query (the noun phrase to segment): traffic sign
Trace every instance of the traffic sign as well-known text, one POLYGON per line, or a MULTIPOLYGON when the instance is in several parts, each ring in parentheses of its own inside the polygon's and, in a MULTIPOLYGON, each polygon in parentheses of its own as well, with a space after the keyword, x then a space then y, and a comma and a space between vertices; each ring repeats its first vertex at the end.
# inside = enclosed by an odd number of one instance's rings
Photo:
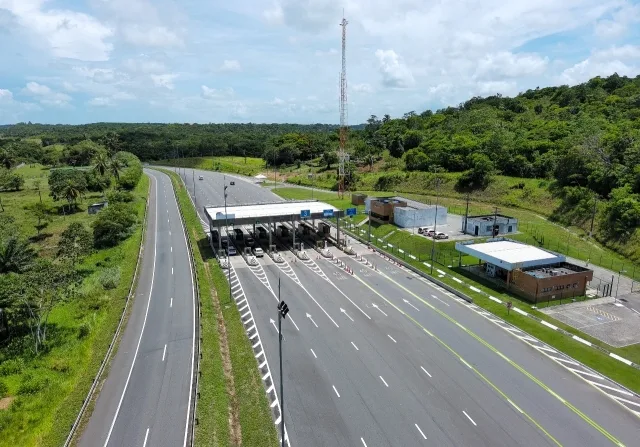
POLYGON ((357 214, 357 209, 355 208, 350 208, 346 209, 346 215, 349 216, 353 216, 357 214))
POLYGON ((306 218, 310 217, 310 210, 301 210, 300 213, 300 217, 302 218, 306 218))
POLYGON ((333 213, 333 209, 326 209, 328 210, 323 210, 323 217, 333 217, 334 211, 333 213))

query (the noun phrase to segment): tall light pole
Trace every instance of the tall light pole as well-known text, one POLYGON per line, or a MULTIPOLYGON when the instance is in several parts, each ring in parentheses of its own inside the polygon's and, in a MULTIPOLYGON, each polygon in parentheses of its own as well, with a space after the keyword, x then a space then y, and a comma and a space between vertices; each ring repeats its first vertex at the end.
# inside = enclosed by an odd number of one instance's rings
POLYGON ((433 273, 433 269, 435 250, 435 240, 437 232, 437 216, 439 197, 439 187, 440 179, 436 177, 436 201, 434 221, 434 232, 432 238, 431 263, 431 276, 433 273))
POLYGON ((614 303, 617 302, 618 289, 619 287, 620 277, 622 273, 626 273, 626 270, 623 269, 618 272, 618 279, 616 288, 616 292, 614 298, 614 303))
POLYGON ((229 248, 231 241, 229 234, 229 229, 227 209, 227 190, 228 186, 226 183, 226 176, 223 175, 224 193, 224 201, 225 217, 225 221, 227 241, 227 258, 228 266, 227 264, 228 276, 229 289, 230 301, 232 298, 231 286, 230 271, 230 267, 231 267, 230 263, 229 248))
POLYGON ((282 447, 285 447, 285 433, 284 410, 283 378, 282 355, 282 340, 281 323, 282 319, 286 318, 286 314, 290 311, 286 303, 280 299, 280 279, 279 277, 278 288, 278 297, 279 303, 277 307, 278 311, 278 325, 279 347, 280 380, 280 391, 281 431, 281 443, 282 447))

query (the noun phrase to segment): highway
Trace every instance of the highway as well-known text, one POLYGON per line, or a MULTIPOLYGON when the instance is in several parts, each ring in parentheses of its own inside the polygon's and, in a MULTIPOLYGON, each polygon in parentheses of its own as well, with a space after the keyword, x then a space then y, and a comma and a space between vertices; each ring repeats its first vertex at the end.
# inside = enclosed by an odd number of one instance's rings
MULTIPOLYGON (((335 260, 329 260, 308 249, 311 260, 297 259, 290 251, 290 242, 281 239, 278 246, 286 261, 280 265, 266 256, 251 268, 240 255, 231 257, 231 264, 250 307, 267 358, 278 391, 278 350, 275 320, 278 288, 291 311, 283 326, 283 348, 285 379, 285 420, 291 446, 373 446, 382 445, 529 446, 554 445, 577 446, 636 445, 640 436, 640 417, 621 405, 625 397, 632 409, 635 401, 615 384, 548 347, 535 345, 535 341, 520 331, 506 327, 442 289, 359 245, 354 246, 362 261, 332 248, 335 260)), ((194 186, 201 218, 204 204, 219 206, 223 203, 223 174, 187 170, 185 177, 192 195, 194 186)), ((236 183, 228 189, 227 205, 281 200, 270 191, 240 179, 226 177, 236 183)))
POLYGON ((144 253, 134 303, 117 352, 112 360, 109 373, 102 387, 90 419, 79 440, 80 446, 130 446, 134 447, 155 446, 173 447, 187 445, 188 420, 191 409, 191 395, 194 359, 194 288, 186 238, 170 179, 166 174, 144 169, 151 182, 144 253))

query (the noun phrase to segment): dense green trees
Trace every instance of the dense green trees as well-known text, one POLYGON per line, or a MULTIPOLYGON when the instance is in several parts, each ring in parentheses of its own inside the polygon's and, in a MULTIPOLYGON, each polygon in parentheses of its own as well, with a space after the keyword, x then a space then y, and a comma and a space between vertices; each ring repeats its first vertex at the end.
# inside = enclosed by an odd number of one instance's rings
POLYGON ((94 247, 101 248, 114 246, 129 236, 133 230, 133 226, 136 222, 135 216, 130 206, 125 203, 114 203, 101 211, 92 225, 93 229, 94 247))

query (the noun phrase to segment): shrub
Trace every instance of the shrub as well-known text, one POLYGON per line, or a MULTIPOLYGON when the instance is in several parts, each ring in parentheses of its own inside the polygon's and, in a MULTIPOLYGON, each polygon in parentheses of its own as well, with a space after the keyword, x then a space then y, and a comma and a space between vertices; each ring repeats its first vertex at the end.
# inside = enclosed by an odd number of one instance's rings
POLYGON ((135 215, 133 209, 127 204, 121 203, 117 203, 107 207, 100 212, 92 225, 94 234, 94 246, 97 248, 111 247, 116 245, 121 241, 127 238, 132 232, 132 228, 136 221, 135 215))
POLYGON ((79 339, 83 339, 85 338, 90 334, 91 330, 91 326, 89 322, 84 322, 80 325, 79 329, 78 336, 79 339))
POLYGON ((102 286, 105 290, 115 289, 119 285, 120 279, 120 271, 119 267, 114 267, 112 268, 108 268, 102 271, 99 277, 99 281, 102 286))
POLYGON ((401 183, 404 179, 403 173, 399 172, 395 172, 393 173, 385 174, 380 176, 377 181, 374 187, 375 189, 380 191, 391 190, 396 186, 401 183))
POLYGON ((128 190, 133 190, 136 186, 142 175, 143 170, 140 160, 132 153, 122 151, 117 153, 115 157, 124 167, 122 171, 119 175, 118 184, 121 188, 128 190))
POLYGON ((30 374, 26 374, 23 378, 23 380, 18 390, 17 394, 22 395, 26 395, 35 394, 47 388, 50 384, 50 379, 46 377, 34 377, 30 374))
POLYGON ((110 204, 117 203, 128 203, 133 202, 134 198, 133 194, 127 191, 121 190, 116 190, 107 194, 107 199, 110 204))
POLYGON ((14 359, 5 361, 0 364, 0 376, 7 376, 16 374, 21 373, 25 366, 24 360, 20 358, 14 359))
POLYGON ((2 381, 0 381, 0 399, 6 397, 8 394, 8 386, 2 381))

